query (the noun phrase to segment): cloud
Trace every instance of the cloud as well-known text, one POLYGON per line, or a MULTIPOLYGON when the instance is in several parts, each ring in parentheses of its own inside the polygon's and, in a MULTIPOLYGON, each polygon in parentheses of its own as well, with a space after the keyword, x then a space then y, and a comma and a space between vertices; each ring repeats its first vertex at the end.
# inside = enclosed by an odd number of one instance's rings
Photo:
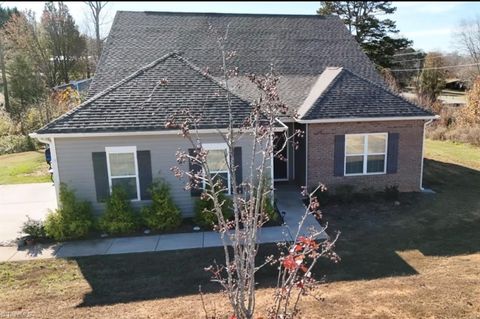
POLYGON ((439 14, 448 12, 468 2, 394 2, 394 5, 400 10, 404 9, 406 10, 413 11, 417 13, 439 14))

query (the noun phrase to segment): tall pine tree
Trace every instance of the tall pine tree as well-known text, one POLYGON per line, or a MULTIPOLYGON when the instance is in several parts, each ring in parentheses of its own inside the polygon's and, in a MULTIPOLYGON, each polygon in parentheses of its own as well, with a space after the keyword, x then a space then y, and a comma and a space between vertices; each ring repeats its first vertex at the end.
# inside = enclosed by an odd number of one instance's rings
POLYGON ((397 8, 392 6, 392 2, 382 1, 320 1, 321 6, 317 13, 323 15, 337 15, 342 19, 370 59, 376 64, 381 67, 388 68, 394 65, 392 58, 397 51, 405 49, 413 43, 405 38, 391 36, 399 32, 394 21, 389 19, 381 19, 378 17, 386 15, 393 14, 397 8))

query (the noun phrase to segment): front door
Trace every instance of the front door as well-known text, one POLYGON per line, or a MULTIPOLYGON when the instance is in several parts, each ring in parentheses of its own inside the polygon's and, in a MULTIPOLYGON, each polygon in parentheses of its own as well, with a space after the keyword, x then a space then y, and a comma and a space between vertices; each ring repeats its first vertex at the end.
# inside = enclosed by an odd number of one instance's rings
POLYGON ((285 140, 286 138, 284 132, 275 133, 275 146, 274 150, 275 154, 280 150, 281 150, 279 154, 274 159, 274 181, 287 181, 289 177, 288 170, 288 148, 285 144, 285 140))

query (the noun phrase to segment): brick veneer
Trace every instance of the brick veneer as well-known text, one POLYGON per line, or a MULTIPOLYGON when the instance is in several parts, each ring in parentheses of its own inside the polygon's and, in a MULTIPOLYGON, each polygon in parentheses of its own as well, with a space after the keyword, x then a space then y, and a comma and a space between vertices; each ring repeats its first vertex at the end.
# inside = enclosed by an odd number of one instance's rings
POLYGON ((307 177, 309 186, 315 186, 320 182, 333 190, 337 185, 348 184, 355 185, 357 190, 368 187, 372 187, 381 190, 390 185, 399 185, 399 191, 420 191, 422 153, 424 120, 412 120, 410 121, 359 122, 337 123, 308 124, 308 168, 307 177), (337 177, 333 175, 334 169, 334 135, 361 133, 375 133, 382 132, 399 133, 398 164, 397 173, 391 174, 337 177))

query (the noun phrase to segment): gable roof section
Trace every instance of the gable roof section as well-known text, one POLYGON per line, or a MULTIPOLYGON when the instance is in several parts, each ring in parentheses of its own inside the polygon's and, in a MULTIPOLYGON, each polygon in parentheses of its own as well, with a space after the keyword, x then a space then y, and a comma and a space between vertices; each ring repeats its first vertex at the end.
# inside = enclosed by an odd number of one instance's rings
MULTIPOLYGON (((114 132, 149 131, 168 130, 165 126, 168 120, 174 115, 177 122, 187 119, 187 111, 199 118, 198 129, 205 129, 227 128, 229 124, 227 95, 226 89, 213 78, 201 72, 201 70, 176 53, 170 53, 141 68, 125 78, 95 95, 74 109, 55 120, 39 130, 38 134, 114 132), (161 79, 167 79, 166 85, 161 83, 161 79)), ((231 93, 233 125, 239 127, 250 113, 250 103, 231 93)))
POLYGON ((373 118, 434 117, 431 113, 420 108, 402 97, 379 85, 344 68, 328 68, 325 72, 320 75, 316 83, 313 87, 308 97, 299 110, 300 121, 310 121, 326 119, 352 119, 373 118))
MULTIPOLYGON (((301 15, 230 14, 216 13, 146 12, 117 11, 88 95, 94 95, 125 77, 144 65, 153 62, 158 56, 175 51, 181 52, 183 56, 202 69, 207 67, 214 78, 220 75, 221 57, 217 41, 212 29, 216 30, 219 35, 224 35, 228 27, 226 46, 227 51, 236 51, 236 56, 229 61, 230 65, 239 68, 240 74, 250 73, 263 74, 269 72, 271 65, 282 77, 279 86, 279 93, 283 100, 293 108, 297 108, 303 102, 319 74, 323 72, 327 66, 345 67, 380 85, 384 85, 372 62, 366 56, 340 19, 335 16, 301 15)), ((256 94, 249 89, 248 79, 237 78, 242 89, 231 88, 234 92, 251 101, 250 96, 256 94)))

